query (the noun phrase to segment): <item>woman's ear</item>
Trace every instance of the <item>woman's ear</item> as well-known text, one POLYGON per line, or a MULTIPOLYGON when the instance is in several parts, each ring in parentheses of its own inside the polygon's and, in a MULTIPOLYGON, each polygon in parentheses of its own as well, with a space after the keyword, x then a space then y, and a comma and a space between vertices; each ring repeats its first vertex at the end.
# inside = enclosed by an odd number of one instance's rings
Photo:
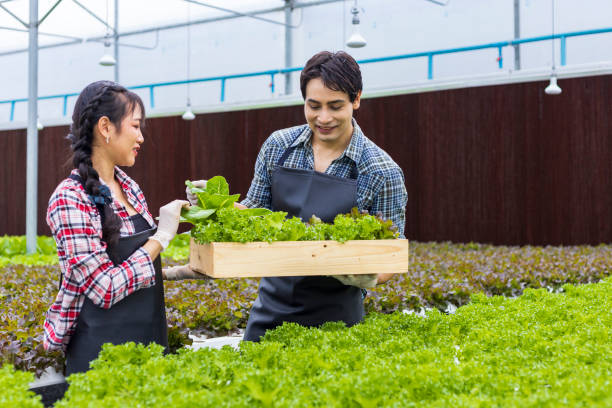
POLYGON ((362 92, 363 91, 359 91, 355 99, 352 104, 353 106, 353 110, 355 110, 359 109, 360 105, 360 100, 362 92))
POLYGON ((114 125, 107 116, 102 116, 98 121, 95 128, 102 138, 108 143, 109 143, 112 134, 114 130, 114 125))

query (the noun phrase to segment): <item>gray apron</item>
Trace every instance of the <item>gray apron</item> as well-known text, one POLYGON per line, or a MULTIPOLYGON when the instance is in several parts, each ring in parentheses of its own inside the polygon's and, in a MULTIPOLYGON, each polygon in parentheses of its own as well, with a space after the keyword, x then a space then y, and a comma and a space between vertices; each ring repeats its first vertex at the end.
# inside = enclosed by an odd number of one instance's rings
MULTIPOLYGON (((322 276, 295 276, 261 278, 258 294, 250 313, 244 338, 248 341, 259 341, 266 331, 288 322, 294 322, 307 327, 315 327, 330 321, 342 321, 351 326, 362 321, 364 316, 363 293, 358 287, 344 285, 334 278, 322 276)), ((351 208, 356 206, 357 180, 357 171, 354 166, 350 178, 337 177, 312 170, 298 169, 283 167, 286 159, 296 146, 287 149, 279 160, 271 176, 272 211, 286 211, 289 216, 297 216, 306 222, 314 214, 325 222, 332 222, 337 214, 350 212, 351 208)))
MULTIPOLYGON (((168 347, 163 282, 161 270, 161 260, 159 256, 154 260, 155 276, 155 286, 137 290, 107 310, 99 307, 86 297, 77 320, 76 330, 69 342, 66 353, 66 376, 78 372, 86 372, 89 368, 89 363, 97 358, 103 344, 111 343, 116 345, 132 341, 138 343, 148 344, 153 342, 168 347)), ((119 265, 128 258, 150 238, 155 232, 157 228, 150 228, 147 221, 140 215, 131 216, 135 227, 135 234, 120 238, 116 245, 107 248, 107 254, 115 265, 119 265)))

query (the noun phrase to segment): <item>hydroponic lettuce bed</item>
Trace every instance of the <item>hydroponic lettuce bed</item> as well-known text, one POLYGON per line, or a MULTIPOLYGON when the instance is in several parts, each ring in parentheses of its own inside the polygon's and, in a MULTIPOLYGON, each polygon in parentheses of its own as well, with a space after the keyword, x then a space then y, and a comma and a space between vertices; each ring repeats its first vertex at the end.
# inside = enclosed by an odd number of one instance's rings
MULTIPOLYGON (((396 276, 386 284, 369 291, 365 301, 366 312, 390 313, 396 311, 434 307, 445 311, 449 303, 459 307, 468 303, 472 293, 482 292, 488 295, 518 296, 528 287, 557 289, 567 282, 575 284, 596 282, 609 275, 612 270, 612 245, 568 247, 509 247, 474 244, 422 243, 411 241, 409 273, 396 276)), ((1 268, 0 281, 0 361, 12 363, 19 369, 40 373, 48 366, 61 370, 64 357, 59 352, 47 353, 42 348, 42 325, 44 314, 56 297, 59 271, 58 265, 28 266, 10 264, 1 268)), ((175 350, 190 342, 188 334, 213 337, 223 336, 245 327, 251 306, 257 294, 258 279, 243 278, 196 281, 165 282, 166 303, 171 349, 175 350)), ((185 263, 189 252, 189 235, 179 235, 164 254, 170 254, 177 259, 164 258, 165 265, 185 263)), ((7 257, 5 253, 0 254, 8 259, 30 257, 22 254, 7 257)))
MULTIPOLYGON (((178 354, 163 356, 161 347, 130 344, 106 347, 89 372, 69 377, 70 389, 56 407, 176 406, 223 407, 517 407, 612 407, 610 379, 612 372, 612 278, 596 284, 563 287, 561 293, 529 289, 519 298, 474 296, 470 305, 459 308, 455 314, 446 315, 433 308, 424 317, 398 312, 390 315, 370 314, 364 323, 348 329, 338 323, 329 323, 318 329, 307 329, 290 323, 268 333, 261 344, 242 342, 239 352, 230 347, 195 351, 181 350, 178 354)), ((27 395, 22 375, 5 368, 0 373, 0 384, 15 384, 0 399, 2 406, 23 406, 34 398, 27 395)))

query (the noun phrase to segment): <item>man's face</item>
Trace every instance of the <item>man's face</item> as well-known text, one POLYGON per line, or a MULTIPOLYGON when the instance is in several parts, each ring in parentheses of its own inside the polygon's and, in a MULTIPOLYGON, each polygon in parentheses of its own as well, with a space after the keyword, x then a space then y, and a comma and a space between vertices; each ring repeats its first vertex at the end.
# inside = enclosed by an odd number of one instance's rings
POLYGON ((314 78, 307 83, 304 110, 307 122, 313 133, 314 140, 326 143, 342 142, 350 138, 353 132, 352 119, 353 110, 358 109, 360 104, 360 93, 357 97, 354 102, 350 103, 349 96, 345 92, 332 90, 326 87, 320 78, 314 78))

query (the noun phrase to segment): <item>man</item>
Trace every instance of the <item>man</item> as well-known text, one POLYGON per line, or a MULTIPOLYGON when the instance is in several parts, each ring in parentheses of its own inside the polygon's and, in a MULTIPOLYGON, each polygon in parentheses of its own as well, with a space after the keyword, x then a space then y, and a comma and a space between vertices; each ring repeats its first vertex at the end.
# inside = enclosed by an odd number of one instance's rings
MULTIPOLYGON (((307 124, 274 132, 264 143, 257 157, 254 177, 248 193, 242 204, 250 208, 266 208, 298 216, 307 222, 314 213, 325 222, 332 222, 337 214, 346 213, 356 206, 373 214, 382 213, 383 218, 389 219, 398 227, 400 234, 404 238, 405 210, 407 195, 402 170, 388 155, 365 136, 353 118, 353 111, 359 108, 362 89, 362 80, 359 66, 351 56, 344 52, 331 53, 324 51, 313 56, 303 69, 300 79, 301 91, 305 101, 304 110, 307 124)), ((257 342, 265 332, 287 321, 307 326, 318 326, 328 321, 343 321, 350 326, 362 321, 364 315, 362 287, 369 287, 388 281, 392 274, 376 274, 374 270, 372 275, 360 276, 334 278, 323 276, 262 278, 257 299, 252 307, 244 339, 257 342)))

